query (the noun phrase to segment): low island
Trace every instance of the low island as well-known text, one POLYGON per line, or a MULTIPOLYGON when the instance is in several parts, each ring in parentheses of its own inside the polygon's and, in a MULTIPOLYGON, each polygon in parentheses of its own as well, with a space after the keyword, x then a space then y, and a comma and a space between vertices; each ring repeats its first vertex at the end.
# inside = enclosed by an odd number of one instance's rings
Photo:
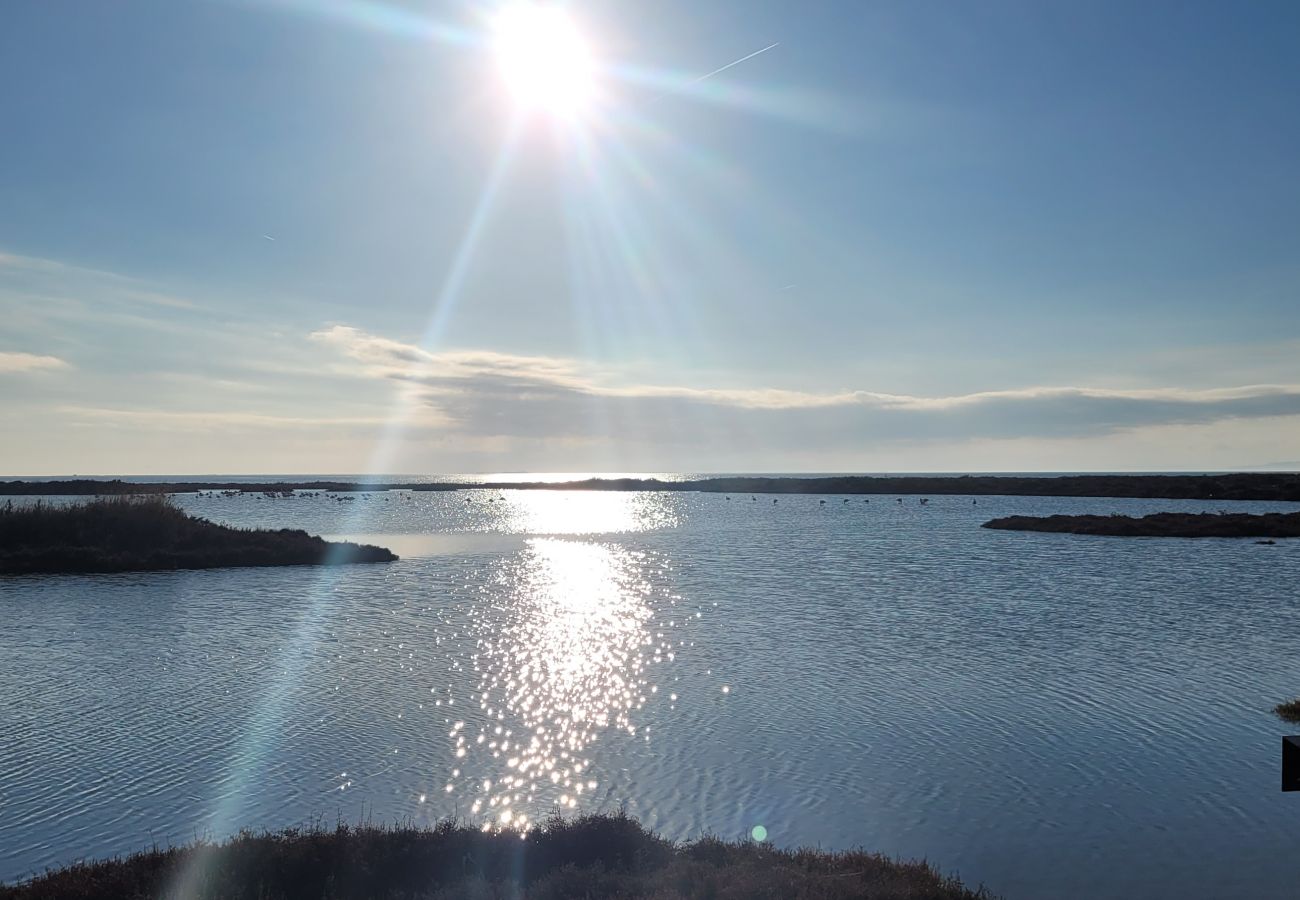
POLYGON ((657 898, 661 900, 782 898, 786 900, 834 900, 869 897, 878 900, 988 900, 988 893, 973 891, 922 862, 903 862, 859 851, 779 850, 766 843, 729 842, 710 837, 679 845, 652 834, 624 814, 566 819, 556 817, 523 835, 513 831, 494 833, 451 821, 430 829, 406 827, 297 830, 266 834, 245 833, 222 844, 201 843, 178 849, 154 849, 124 858, 77 864, 48 872, 22 884, 0 887, 0 900, 50 900, 93 897, 144 898, 179 895, 226 900, 300 900, 371 898, 447 900, 454 898, 657 898))
POLYGON ((1256 514, 1236 513, 1169 513, 1165 512, 1139 517, 1119 515, 1089 515, 1013 516, 994 519, 984 523, 983 527, 993 529, 1110 536, 1165 537, 1205 537, 1276 538, 1300 537, 1300 512, 1256 514))
POLYGON ((0 575, 68 573, 98 573, 155 570, 333 564, 395 561, 397 556, 383 547, 333 542, 293 529, 268 530, 232 528, 186 514, 164 495, 125 495, 63 506, 42 502, 22 506, 9 503, 0 508, 0 575))

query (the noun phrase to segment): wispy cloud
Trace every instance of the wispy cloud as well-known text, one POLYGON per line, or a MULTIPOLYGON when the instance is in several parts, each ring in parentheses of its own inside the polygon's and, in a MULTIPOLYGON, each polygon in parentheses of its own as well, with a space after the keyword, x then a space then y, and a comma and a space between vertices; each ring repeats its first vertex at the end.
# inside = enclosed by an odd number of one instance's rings
POLYGON ((294 430, 301 429, 323 429, 380 426, 386 420, 376 417, 309 417, 228 411, 175 411, 151 409, 133 409, 79 406, 71 405, 58 408, 59 415, 90 424, 161 428, 180 430, 216 431, 235 428, 294 430))
POLYGON ((853 390, 819 393, 770 387, 750 388, 686 387, 622 382, 616 372, 586 366, 572 359, 466 350, 435 352, 338 324, 311 336, 351 361, 355 375, 419 387, 425 402, 467 435, 554 439, 579 437, 603 431, 622 440, 660 442, 755 437, 777 446, 799 446, 809 442, 850 443, 998 438, 1091 436, 1152 426, 1209 423, 1232 419, 1300 415, 1300 385, 1270 384, 1191 390, 1178 388, 1121 390, 1070 386, 1042 386, 931 397, 853 390))
POLYGON ((62 370, 71 368, 67 362, 55 356, 35 354, 24 352, 0 351, 0 374, 43 372, 62 370))
POLYGON ((143 280, 109 271, 55 260, 0 251, 0 288, 7 288, 15 294, 42 301, 53 299, 73 299, 102 305, 106 300, 120 306, 159 307, 174 310, 202 310, 200 305, 188 299, 160 290, 143 280))

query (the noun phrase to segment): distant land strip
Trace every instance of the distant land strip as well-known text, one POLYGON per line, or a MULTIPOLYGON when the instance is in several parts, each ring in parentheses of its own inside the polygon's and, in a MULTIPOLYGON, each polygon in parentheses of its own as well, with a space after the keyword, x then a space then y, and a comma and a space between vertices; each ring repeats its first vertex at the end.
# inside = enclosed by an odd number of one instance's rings
POLYGON ((1216 500, 1259 500, 1300 502, 1300 473, 1236 473, 1207 475, 1105 475, 1029 476, 978 475, 944 476, 719 477, 680 481, 630 478, 608 479, 595 478, 568 482, 483 482, 379 483, 348 481, 283 481, 254 483, 198 480, 150 483, 119 479, 109 480, 81 479, 53 481, 31 480, 0 481, 0 495, 99 495, 217 491, 260 493, 300 490, 346 492, 397 490, 415 491, 500 490, 581 490, 696 492, 746 494, 988 495, 1216 500))

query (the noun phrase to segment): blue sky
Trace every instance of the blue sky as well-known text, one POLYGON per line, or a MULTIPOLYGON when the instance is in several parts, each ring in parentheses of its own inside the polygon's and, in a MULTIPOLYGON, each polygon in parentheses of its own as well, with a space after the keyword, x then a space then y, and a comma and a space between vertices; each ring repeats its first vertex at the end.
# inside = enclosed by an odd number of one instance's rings
POLYGON ((7 7, 0 35, 0 411, 12 424, 0 454, 3 474, 567 470, 807 471, 1212 469, 1300 464, 1300 59, 1293 51, 1300 10, 1294 3, 587 2, 567 5, 598 59, 601 100, 576 125, 534 115, 515 126, 496 71, 488 26, 500 3, 243 0, 44 2, 7 7), (774 42, 778 46, 701 82, 695 79, 774 42))

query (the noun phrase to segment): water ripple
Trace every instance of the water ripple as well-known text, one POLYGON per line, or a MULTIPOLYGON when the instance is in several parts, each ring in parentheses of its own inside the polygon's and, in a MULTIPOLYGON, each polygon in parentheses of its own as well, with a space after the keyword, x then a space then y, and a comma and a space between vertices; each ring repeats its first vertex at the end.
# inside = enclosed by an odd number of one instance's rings
POLYGON ((337 499, 186 498, 195 510, 231 522, 410 540, 399 563, 334 570, 244 570, 6 579, 0 585, 6 624, 0 642, 0 879, 87 854, 105 855, 228 829, 361 819, 429 822, 447 814, 512 828, 558 809, 591 810, 623 805, 673 838, 712 830, 735 837, 762 823, 775 842, 854 846, 934 859, 1011 897, 1091 896, 1286 896, 1300 873, 1292 859, 1294 805, 1276 789, 1279 727, 1267 707, 1300 691, 1300 663, 1290 645, 1300 619, 1300 544, 1112 539, 983 531, 978 522, 1008 513, 1198 510, 1224 504, 1038 498, 914 499, 766 498, 508 491, 337 499))

